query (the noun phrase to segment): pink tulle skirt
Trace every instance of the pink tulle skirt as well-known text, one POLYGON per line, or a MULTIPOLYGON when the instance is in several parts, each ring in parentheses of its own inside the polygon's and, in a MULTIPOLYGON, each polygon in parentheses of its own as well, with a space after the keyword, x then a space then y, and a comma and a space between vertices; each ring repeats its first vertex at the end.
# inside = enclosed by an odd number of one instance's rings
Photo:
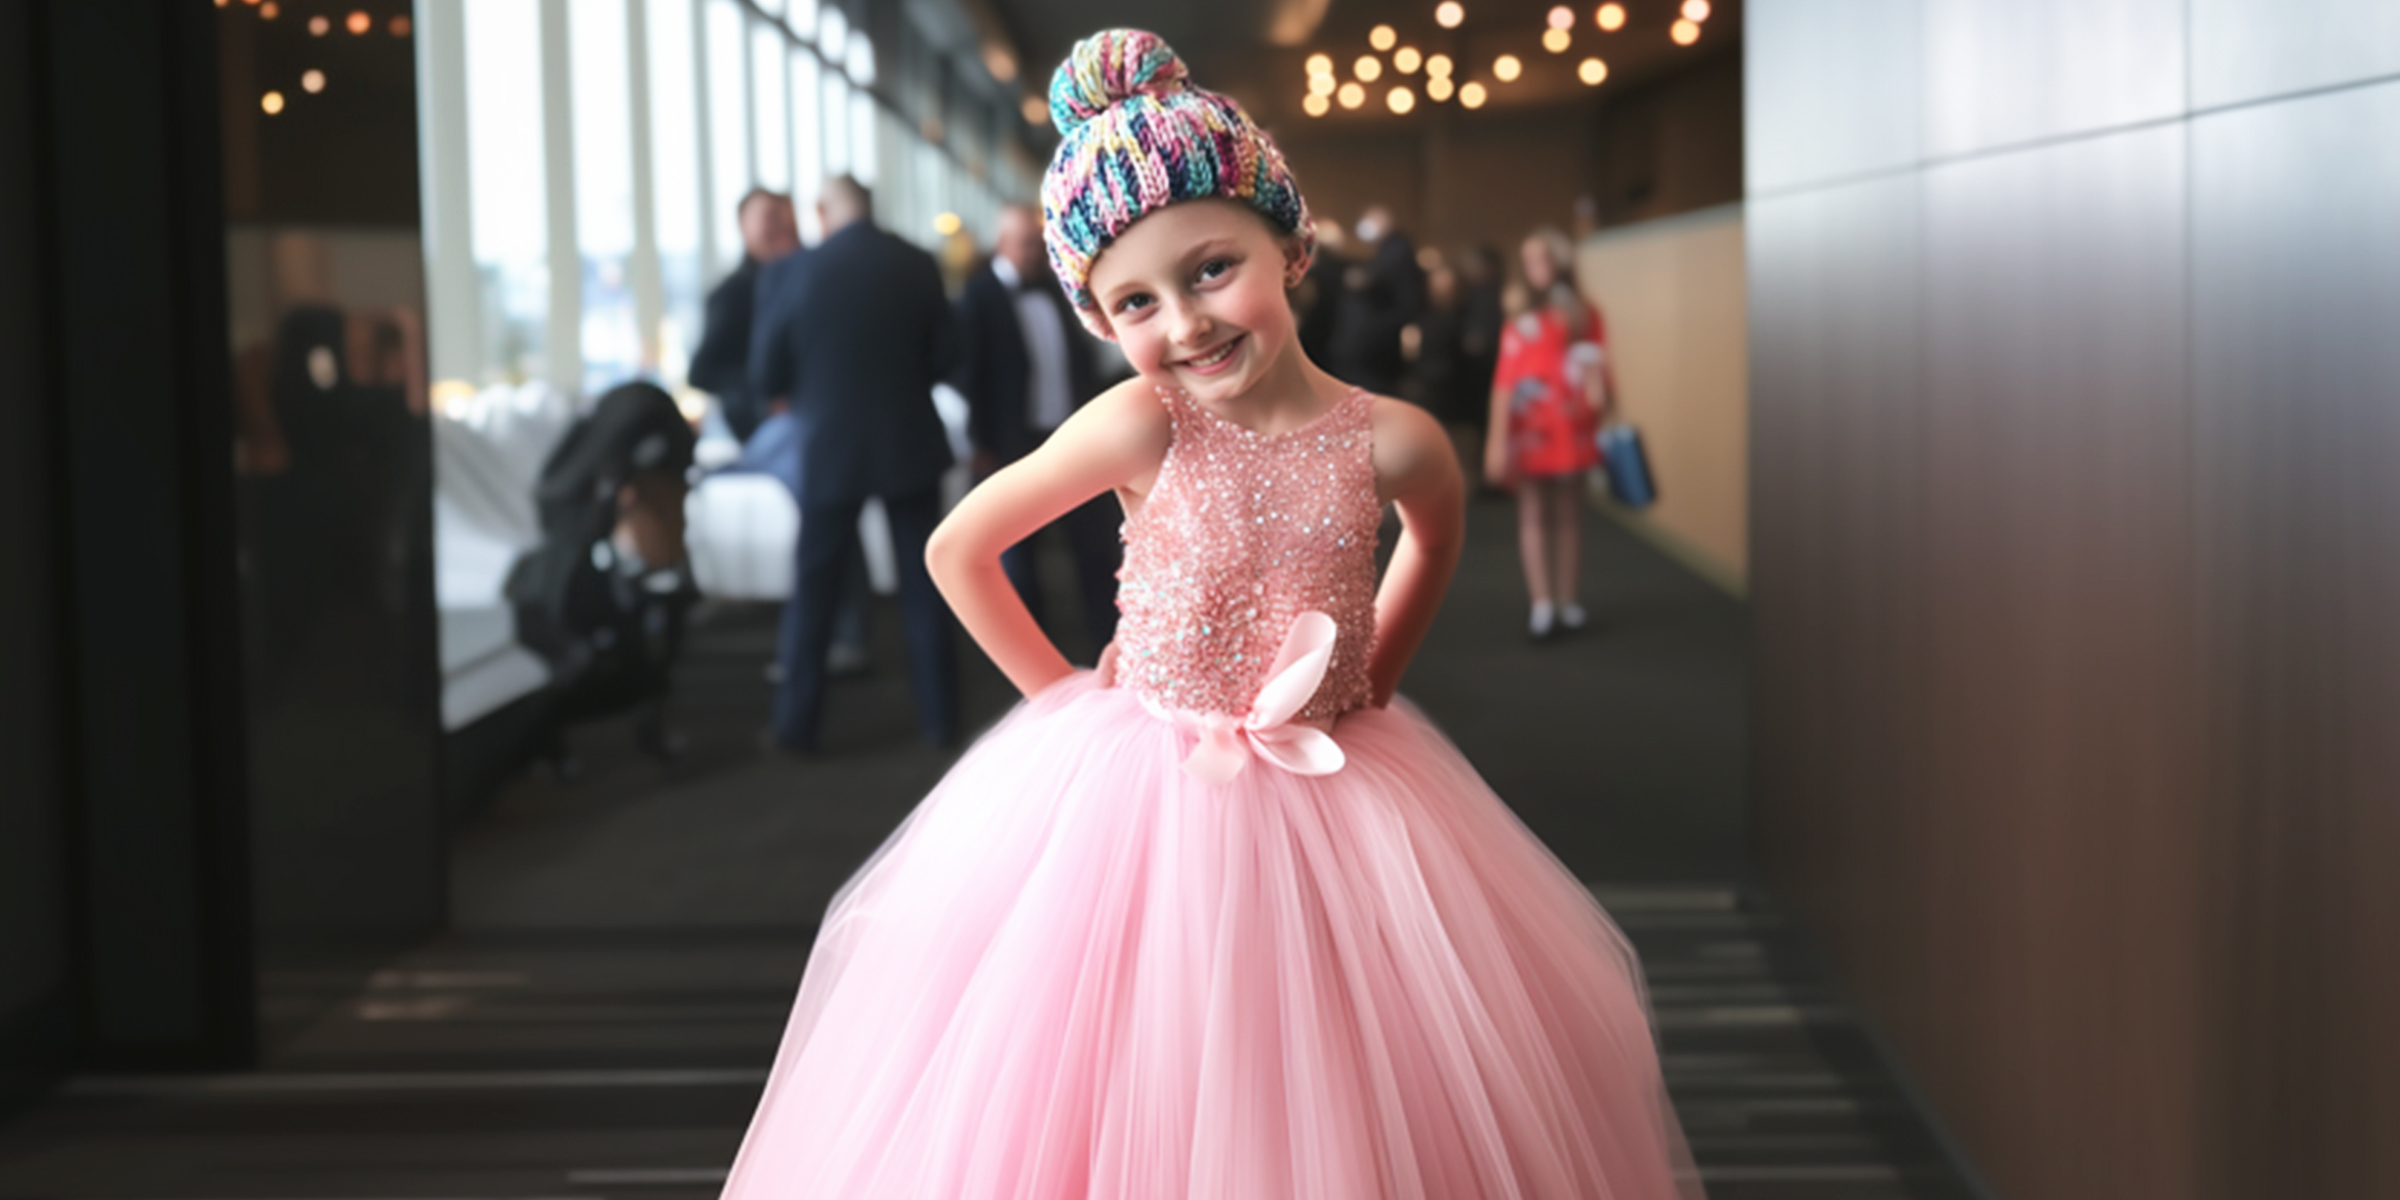
POLYGON ((1195 738, 1085 674, 1051 688, 987 733, 835 898, 823 925, 768 1085, 724 1194, 737 1200, 1437 1200, 1691 1197, 1699 1193, 1663 1086, 1638 963, 1628 944, 1581 886, 1511 814, 1442 734, 1406 704, 1348 715, 1333 730, 1348 763, 1336 774, 1308 778, 1256 761, 1222 787, 1200 783, 1181 768, 1195 738))

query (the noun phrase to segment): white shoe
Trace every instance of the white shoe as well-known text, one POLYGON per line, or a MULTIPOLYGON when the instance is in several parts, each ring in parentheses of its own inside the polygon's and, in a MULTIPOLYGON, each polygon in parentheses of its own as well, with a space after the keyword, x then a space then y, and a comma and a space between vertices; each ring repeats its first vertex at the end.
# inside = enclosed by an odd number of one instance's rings
POLYGON ((1551 602, 1543 601, 1533 603, 1529 621, 1529 635, 1537 640, 1548 637, 1552 633, 1555 622, 1555 611, 1551 602))
POLYGON ((1586 610, 1578 604, 1568 603, 1561 608, 1559 614, 1559 624, 1565 629, 1571 631, 1582 629, 1587 624, 1588 616, 1586 610))

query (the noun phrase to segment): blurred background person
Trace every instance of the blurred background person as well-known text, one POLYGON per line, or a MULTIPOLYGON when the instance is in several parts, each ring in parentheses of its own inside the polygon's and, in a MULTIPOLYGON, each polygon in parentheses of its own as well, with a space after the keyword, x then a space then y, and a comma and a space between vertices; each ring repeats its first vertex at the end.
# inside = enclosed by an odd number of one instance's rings
POLYGON ((1333 316, 1327 365, 1336 377, 1382 395, 1401 395, 1405 367, 1401 332, 1419 318, 1424 306, 1425 280, 1412 243, 1396 226, 1386 205, 1370 205, 1356 225, 1362 263, 1345 269, 1343 295, 1333 316))
POLYGON ((789 196, 755 187, 738 202, 737 217, 745 253, 741 264, 709 293, 705 305, 702 337, 690 359, 688 377, 692 385, 712 394, 736 439, 747 444, 769 414, 770 399, 755 392, 749 374, 749 361, 763 269, 799 253, 802 248, 793 202, 789 196))
POLYGON ((611 389, 569 430, 546 459, 535 494, 543 540, 514 563, 505 586, 519 639, 550 664, 556 697, 538 740, 562 778, 580 775, 580 765, 566 753, 566 726, 632 709, 636 747, 656 759, 673 760, 685 743, 667 724, 666 707, 674 668, 682 650, 686 614, 698 597, 686 554, 686 497, 697 437, 668 393, 650 383, 636 381, 611 389))
POLYGON ((1329 364, 1334 327, 1345 292, 1344 278, 1350 265, 1347 233, 1338 221, 1320 218, 1314 222, 1318 248, 1300 285, 1291 292, 1291 303, 1297 315, 1297 337, 1311 361, 1329 364))
POLYGON ((1452 380, 1453 394, 1446 402, 1437 402, 1437 411, 1457 412, 1464 424, 1455 426, 1471 476, 1479 476, 1486 438, 1490 392, 1497 365, 1498 347, 1506 316, 1500 253, 1489 245, 1476 244, 1460 255, 1458 274, 1457 359, 1452 380))
POLYGON ((927 743, 955 745, 960 729, 956 654, 950 613, 933 586, 924 562, 925 543, 940 515, 940 483, 954 456, 931 394, 959 356, 956 323, 934 257, 875 225, 868 189, 848 174, 828 179, 816 204, 825 237, 799 270, 778 271, 760 302, 762 318, 751 360, 752 385, 763 395, 788 398, 799 429, 800 528, 792 593, 779 637, 782 665, 770 737, 787 753, 815 753, 837 601, 848 560, 858 553, 860 512, 868 498, 880 498, 890 527, 921 732, 927 743))
MULTIPOLYGON (((951 382, 969 402, 974 474, 980 478, 1029 454, 1100 388, 1091 341, 1048 268, 1040 213, 1030 205, 1011 204, 997 215, 992 256, 968 277, 957 304, 962 356, 951 382)), ((1083 623, 1093 657, 1114 638, 1116 575, 1121 556, 1118 528, 1123 510, 1113 497, 1102 494, 1073 510, 1049 527, 1063 535, 1074 561, 1083 623)), ((1042 596, 1037 558, 1038 533, 1001 554, 1002 566, 1027 608, 1055 639, 1061 635, 1042 596)))
POLYGON ((1568 236, 1551 226, 1531 233, 1520 246, 1523 305, 1507 323, 1500 338, 1498 365, 1490 390, 1485 472, 1490 481, 1517 494, 1519 554, 1531 602, 1528 631, 1536 640, 1583 627, 1588 617, 1577 599, 1582 507, 1587 476, 1600 460, 1595 436, 1612 399, 1604 355, 1604 333, 1600 312, 1577 290, 1568 236))

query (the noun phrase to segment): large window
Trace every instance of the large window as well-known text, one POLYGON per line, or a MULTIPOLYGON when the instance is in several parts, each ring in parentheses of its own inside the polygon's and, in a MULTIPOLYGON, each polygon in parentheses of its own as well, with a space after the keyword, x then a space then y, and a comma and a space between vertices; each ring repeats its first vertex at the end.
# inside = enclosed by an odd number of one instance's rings
POLYGON ((574 195, 581 278, 581 347, 584 391, 589 395, 639 374, 645 366, 641 332, 629 279, 635 239, 634 178, 630 131, 632 119, 626 0, 579 0, 567 9, 573 106, 574 195))
POLYGON ((700 327, 704 298, 702 248, 703 201, 708 191, 702 170, 700 109, 697 98, 693 0, 645 0, 652 195, 663 318, 656 332, 658 368, 669 384, 680 384, 700 327))
POLYGON ((544 373, 545 327, 549 309, 544 118, 539 0, 480 0, 463 6, 472 237, 483 328, 486 382, 540 378, 544 373))
POLYGON ((472 386, 539 379, 585 395, 643 373, 681 390, 690 351, 700 338, 706 290, 742 261, 737 202, 752 186, 793 193, 806 236, 817 240, 812 204, 826 175, 847 172, 876 188, 878 217, 905 238, 932 245, 938 214, 951 213, 980 233, 999 200, 1029 188, 1023 172, 965 171, 959 150, 923 136, 938 125, 962 148, 989 115, 1014 115, 926 78, 878 82, 879 68, 931 63, 935 56, 908 50, 911 26, 901 27, 889 61, 833 0, 415 0, 431 25, 454 21, 459 38, 418 38, 418 51, 462 84, 464 146, 435 146, 443 124, 428 125, 428 163, 448 155, 458 168, 425 172, 426 187, 468 218, 467 255, 428 262, 453 320, 433 325, 458 330, 453 350, 435 349, 449 383, 472 386), (946 95, 953 111, 908 116, 894 106, 926 94, 946 95), (562 61, 546 62, 545 46, 562 51, 562 61))
POLYGON ((788 120, 789 106, 785 75, 789 55, 786 37, 780 28, 760 21, 752 31, 752 79, 755 146, 757 157, 756 179, 759 185, 775 191, 789 191, 794 183, 791 169, 792 147, 788 120))
POLYGON ((735 0, 707 0, 707 75, 714 211, 707 216, 717 230, 715 274, 730 271, 741 263, 743 254, 736 209, 739 199, 756 180, 751 159, 750 96, 747 79, 746 13, 735 0))

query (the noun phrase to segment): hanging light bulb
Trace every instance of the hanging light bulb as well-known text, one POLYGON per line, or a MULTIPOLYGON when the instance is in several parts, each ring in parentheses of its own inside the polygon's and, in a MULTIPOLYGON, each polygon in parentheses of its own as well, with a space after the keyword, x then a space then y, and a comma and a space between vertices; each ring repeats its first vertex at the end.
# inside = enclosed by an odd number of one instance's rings
POLYGON ((1502 82, 1512 82, 1520 76, 1523 64, 1513 55, 1503 54, 1494 61, 1493 75, 1502 82))
POLYGON ((1371 47, 1379 51, 1388 51, 1396 44, 1397 36, 1392 26, 1385 24, 1376 26, 1370 31, 1369 40, 1371 47))
POLYGON ((1596 57, 1583 59, 1578 68, 1578 78, 1587 85, 1597 86, 1607 79, 1608 69, 1604 61, 1596 57))
POLYGON ((1705 22, 1712 12, 1710 0, 1684 0, 1680 7, 1680 13, 1683 18, 1696 23, 1705 22))
POLYGON ((1435 16, 1437 23, 1444 28, 1457 28, 1463 21, 1464 13, 1463 6, 1455 0, 1445 0, 1436 7, 1435 16))
POLYGON ((1354 64, 1354 75, 1360 81, 1366 83, 1376 82, 1382 72, 1382 61, 1371 54, 1358 58, 1354 64))
POLYGON ((1423 62, 1422 54, 1413 47, 1402 47, 1394 53, 1394 68, 1403 74, 1413 74, 1423 62))
POLYGON ((1554 54, 1563 53, 1570 48, 1572 39, 1569 31, 1553 28, 1545 30, 1542 36, 1542 44, 1545 50, 1554 54))
POLYGON ((1306 72, 1312 75, 1324 74, 1329 75, 1333 73, 1334 67, 1333 61, 1330 55, 1321 52, 1310 55, 1306 61, 1306 72))
POLYGON ((1481 108, 1487 97, 1486 89, 1478 82, 1470 81, 1460 87, 1458 95, 1459 101, 1462 106, 1469 109, 1481 108))
POLYGON ((1670 32, 1671 38, 1677 45, 1686 46, 1694 44, 1699 39, 1701 28, 1699 24, 1688 19, 1679 19, 1673 25, 1670 32))
POLYGON ((1571 30, 1574 23, 1573 10, 1563 5, 1551 8, 1547 15, 1547 24, 1550 29, 1563 31, 1571 30))
POLYGON ((1436 102, 1447 101, 1455 93, 1455 86, 1449 77, 1437 76, 1428 79, 1425 86, 1428 98, 1436 102))
POLYGON ((1321 117, 1327 114, 1331 106, 1329 98, 1323 94, 1312 92, 1303 99, 1302 106, 1305 113, 1311 117, 1321 117))
POLYGON ((1415 107, 1415 96, 1413 91, 1405 86, 1397 86, 1391 89, 1387 97, 1387 105, 1394 114, 1406 114, 1415 107))
POLYGON ((1598 26, 1605 32, 1615 32, 1625 25, 1627 18, 1626 11, 1622 5, 1613 1, 1602 4, 1596 12, 1595 19, 1598 26))
POLYGON ((1453 61, 1446 54, 1436 53, 1425 59, 1424 68, 1429 77, 1450 77, 1454 71, 1453 61))
POLYGON ((1360 83, 1353 81, 1341 85, 1335 97, 1343 108, 1354 110, 1362 106, 1365 99, 1365 89, 1360 83))

